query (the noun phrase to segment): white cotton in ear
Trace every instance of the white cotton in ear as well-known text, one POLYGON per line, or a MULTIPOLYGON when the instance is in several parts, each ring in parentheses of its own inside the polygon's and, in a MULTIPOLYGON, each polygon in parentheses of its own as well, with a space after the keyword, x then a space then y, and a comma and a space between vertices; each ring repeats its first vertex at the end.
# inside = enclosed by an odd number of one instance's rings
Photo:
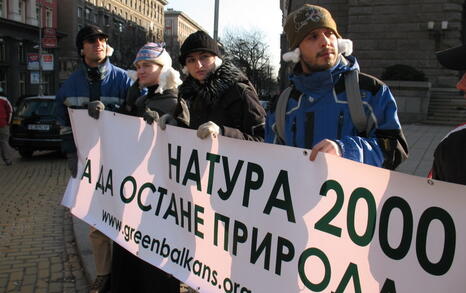
POLYGON ((297 48, 292 51, 286 52, 288 53, 283 54, 282 58, 285 62, 289 62, 298 63, 300 59, 300 50, 301 49, 297 48))
POLYGON ((215 66, 214 71, 218 69, 222 64, 223 63, 222 59, 221 59, 217 56, 215 56, 215 62, 214 60, 215 66))
POLYGON ((337 39, 338 49, 339 53, 345 56, 348 56, 352 54, 353 50, 353 42, 349 39, 337 39))
POLYGON ((107 44, 106 52, 106 56, 109 57, 113 55, 114 50, 111 46, 107 44))

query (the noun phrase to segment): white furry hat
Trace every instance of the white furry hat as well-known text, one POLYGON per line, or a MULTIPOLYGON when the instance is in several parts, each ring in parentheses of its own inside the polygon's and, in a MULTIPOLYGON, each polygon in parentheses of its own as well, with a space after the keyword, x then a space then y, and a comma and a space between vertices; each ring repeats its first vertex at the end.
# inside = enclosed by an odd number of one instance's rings
POLYGON ((166 45, 163 43, 155 43, 151 42, 146 44, 139 50, 133 63, 135 64, 139 61, 145 60, 150 61, 162 66, 162 68, 159 79, 159 86, 155 92, 160 93, 167 89, 172 89, 176 88, 182 83, 179 72, 172 68, 172 60, 170 56, 164 47, 166 45))
MULTIPOLYGON (((352 54, 353 50, 353 42, 349 39, 344 39, 338 38, 340 39, 337 39, 338 50, 339 54, 341 54, 345 56, 348 56, 352 54)), ((297 48, 284 54, 283 55, 282 57, 285 62, 289 62, 298 63, 300 59, 300 50, 298 46, 297 48)))

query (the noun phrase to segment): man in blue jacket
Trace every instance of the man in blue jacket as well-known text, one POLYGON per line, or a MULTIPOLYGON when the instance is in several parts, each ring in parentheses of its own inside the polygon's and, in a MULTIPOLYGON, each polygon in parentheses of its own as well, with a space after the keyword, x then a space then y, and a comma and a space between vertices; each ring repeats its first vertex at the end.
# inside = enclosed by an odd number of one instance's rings
POLYGON ((287 17, 284 29, 292 51, 283 56, 285 61, 292 61, 296 64, 290 77, 291 84, 289 96, 282 117, 275 111, 278 104, 272 106, 267 119, 265 141, 303 148, 312 148, 310 159, 314 160, 319 152, 329 153, 360 162, 385 168, 394 169, 407 157, 408 151, 406 142, 398 119, 396 103, 388 87, 382 82, 374 77, 359 72, 359 66, 355 57, 351 56, 352 50, 352 42, 341 38, 330 12, 323 7, 306 4, 287 17), (359 84, 355 83, 361 96, 359 102, 363 115, 367 120, 367 127, 362 131, 354 124, 355 116, 350 109, 348 101, 348 92, 345 82, 346 74, 351 71, 356 71, 359 84), (277 126, 278 119, 284 125, 283 138, 279 133, 277 126))
MULTIPOLYGON (((56 114, 62 127, 61 134, 63 140, 62 145, 62 150, 68 158, 68 166, 73 177, 77 177, 77 165, 78 159, 77 152, 73 137, 68 111, 68 107, 75 108, 87 108, 89 115, 95 119, 99 119, 99 113, 105 109, 117 111, 126 99, 127 90, 132 82, 124 70, 111 64, 108 58, 114 50, 107 44, 108 36, 97 26, 89 25, 84 27, 77 33, 76 42, 78 53, 82 58, 82 62, 79 67, 65 82, 56 95, 56 114)), ((89 236, 93 249, 96 265, 97 278, 92 285, 90 292, 106 292, 110 283, 111 255, 111 242, 103 233, 91 227, 89 236)))

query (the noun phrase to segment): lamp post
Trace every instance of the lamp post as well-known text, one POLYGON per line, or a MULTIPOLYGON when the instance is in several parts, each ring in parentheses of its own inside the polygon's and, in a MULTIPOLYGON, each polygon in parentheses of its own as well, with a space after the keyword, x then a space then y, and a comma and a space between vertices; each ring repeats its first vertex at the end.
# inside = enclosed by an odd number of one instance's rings
POLYGON ((218 41, 218 27, 219 9, 219 0, 215 0, 215 5, 214 22, 214 40, 218 41))
POLYGON ((38 94, 39 96, 43 96, 43 92, 42 75, 42 5, 41 0, 38 0, 39 12, 38 18, 39 36, 39 79, 38 94))

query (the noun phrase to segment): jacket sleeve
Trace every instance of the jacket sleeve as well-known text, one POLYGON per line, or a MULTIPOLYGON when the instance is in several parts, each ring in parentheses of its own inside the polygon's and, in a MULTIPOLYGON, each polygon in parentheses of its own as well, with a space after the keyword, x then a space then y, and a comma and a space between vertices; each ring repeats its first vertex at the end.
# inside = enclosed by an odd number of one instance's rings
POLYGON ((253 89, 248 86, 240 86, 241 94, 242 98, 241 99, 239 113, 242 113, 242 129, 225 126, 221 126, 224 136, 238 139, 256 141, 261 142, 264 140, 265 124, 265 111, 260 103, 256 93, 253 89))
POLYGON ((336 141, 339 145, 341 149, 343 157, 364 163, 393 170, 403 161, 408 158, 408 146, 400 125, 397 113, 397 108, 395 99, 386 85, 382 85, 371 103, 371 115, 375 116, 375 128, 371 130, 367 137, 359 136, 346 136, 341 139, 336 141))

